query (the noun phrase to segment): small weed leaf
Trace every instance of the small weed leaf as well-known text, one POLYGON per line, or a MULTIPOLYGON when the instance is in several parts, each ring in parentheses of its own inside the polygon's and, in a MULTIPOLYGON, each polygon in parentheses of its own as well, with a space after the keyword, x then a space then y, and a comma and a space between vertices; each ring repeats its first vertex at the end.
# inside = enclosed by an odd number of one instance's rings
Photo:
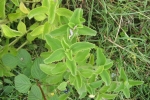
POLYGON ((29 90, 31 86, 31 83, 28 77, 22 74, 19 74, 19 75, 15 77, 15 87, 19 92, 23 93, 27 93, 29 90))
POLYGON ((103 54, 101 49, 99 48, 98 47, 96 54, 97 54, 96 65, 99 66, 104 65, 106 61, 106 58, 104 54, 103 54))
POLYGON ((80 35, 84 35, 95 36, 97 32, 94 30, 86 26, 83 26, 83 28, 79 28, 77 33, 80 35))
POLYGON ((26 27, 25 23, 24 23, 21 21, 20 21, 17 27, 18 31, 23 33, 24 35, 26 32, 26 27))
POLYGON ((29 12, 27 8, 26 7, 23 2, 20 2, 19 9, 20 7, 20 9, 23 13, 28 14, 29 12))
POLYGON ((105 82, 106 86, 109 86, 111 83, 110 73, 108 71, 104 70, 103 71, 100 75, 103 81, 105 82))
POLYGON ((30 33, 31 36, 37 36, 41 34, 43 34, 44 25, 41 25, 37 27, 31 32, 30 33))
POLYGON ((65 16, 66 18, 70 18, 72 16, 73 12, 71 10, 64 8, 58 8, 56 12, 59 16, 65 16))

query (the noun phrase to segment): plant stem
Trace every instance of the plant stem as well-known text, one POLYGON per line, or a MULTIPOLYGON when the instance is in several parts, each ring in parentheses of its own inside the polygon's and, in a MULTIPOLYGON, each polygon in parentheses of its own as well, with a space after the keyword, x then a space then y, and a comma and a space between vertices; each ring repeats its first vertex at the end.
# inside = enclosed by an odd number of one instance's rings
POLYGON ((41 91, 42 95, 44 99, 45 100, 47 100, 43 90, 41 87, 41 85, 37 79, 36 82, 37 80, 37 84, 41 91))

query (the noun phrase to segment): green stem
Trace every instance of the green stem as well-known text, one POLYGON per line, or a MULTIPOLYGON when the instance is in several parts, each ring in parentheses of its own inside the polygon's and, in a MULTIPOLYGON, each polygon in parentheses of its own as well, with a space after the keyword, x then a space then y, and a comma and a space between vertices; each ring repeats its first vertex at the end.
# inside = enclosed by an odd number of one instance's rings
POLYGON ((27 44, 29 42, 28 41, 24 42, 18 49, 17 47, 17 51, 27 44))

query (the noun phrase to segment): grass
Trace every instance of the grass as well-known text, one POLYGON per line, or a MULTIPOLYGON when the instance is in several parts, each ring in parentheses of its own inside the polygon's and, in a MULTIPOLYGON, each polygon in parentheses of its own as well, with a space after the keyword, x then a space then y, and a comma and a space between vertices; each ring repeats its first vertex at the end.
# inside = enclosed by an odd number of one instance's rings
MULTIPOLYGON (((108 58, 112 59, 114 62, 114 72, 117 73, 117 70, 116 70, 118 66, 123 66, 129 78, 132 79, 143 80, 144 84, 140 86, 137 86, 133 88, 131 88, 131 98, 127 100, 149 100, 150 98, 150 76, 150 45, 149 47, 150 39, 150 9, 150 1, 146 0, 72 0, 70 3, 70 0, 67 0, 65 4, 63 5, 69 5, 65 7, 69 7, 72 8, 81 7, 81 4, 84 11, 84 16, 87 20, 89 22, 85 23, 85 24, 98 31, 98 32, 97 36, 93 37, 86 37, 84 41, 88 41, 93 42, 100 47, 102 47, 106 54, 108 58)), ((120 95, 115 99, 118 100, 126 100, 121 92, 120 95)))

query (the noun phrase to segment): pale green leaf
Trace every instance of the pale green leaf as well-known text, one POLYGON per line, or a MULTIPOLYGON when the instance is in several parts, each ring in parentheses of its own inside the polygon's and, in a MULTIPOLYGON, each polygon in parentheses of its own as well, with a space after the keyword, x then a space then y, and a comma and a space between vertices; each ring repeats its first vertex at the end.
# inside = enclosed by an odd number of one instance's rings
POLYGON ((88 78, 92 76, 93 72, 91 69, 84 69, 84 68, 80 70, 81 75, 86 78, 88 78))
POLYGON ((97 32, 94 30, 86 26, 83 26, 83 28, 79 28, 78 31, 79 36, 80 35, 84 35, 95 36, 97 32))
POLYGON ((65 25, 61 26, 58 28, 50 32, 50 35, 54 37, 59 36, 67 35, 67 31, 68 25, 65 25))
POLYGON ((30 19, 34 17, 35 16, 43 14, 47 14, 48 10, 48 9, 49 8, 45 7, 40 6, 40 7, 35 8, 30 11, 28 15, 29 20, 30 19))
POLYGON ((75 76, 77 73, 77 68, 76 64, 74 60, 72 61, 71 61, 67 59, 66 61, 66 65, 67 67, 70 71, 73 76, 75 76))
POLYGON ((113 65, 113 61, 107 60, 106 61, 106 62, 104 66, 105 71, 106 70, 110 69, 113 65))
POLYGON ((58 83, 63 81, 63 74, 56 74, 58 75, 50 76, 45 80, 49 83, 48 84, 52 85, 56 84, 55 85, 58 83))
POLYGON ((108 71, 104 70, 103 71, 100 75, 103 81, 105 82, 106 86, 110 85, 111 83, 110 73, 108 71))
POLYGON ((58 39, 54 38, 53 39, 50 35, 46 35, 45 37, 46 39, 46 43, 51 47, 52 51, 54 51, 58 49, 62 48, 61 43, 58 39))
POLYGON ((49 57, 44 60, 44 61, 46 64, 58 61, 62 60, 65 56, 64 50, 62 49, 58 49, 54 51, 49 57))
POLYGON ((98 66, 104 65, 106 61, 106 57, 105 56, 100 48, 97 48, 96 55, 97 55, 96 64, 98 66))
POLYGON ((19 6, 19 0, 10 0, 17 6, 19 6))
POLYGON ((76 62, 81 62, 88 58, 89 54, 90 55, 89 51, 90 53, 90 49, 85 50, 81 51, 76 54, 74 59, 75 59, 76 62))
POLYGON ((44 25, 41 25, 37 27, 31 32, 30 33, 31 36, 37 36, 43 33, 44 25))
POLYGON ((50 64, 48 65, 44 64, 40 64, 40 69, 45 73, 49 75, 52 75, 52 69, 55 68, 56 65, 54 64, 50 64))
POLYGON ((0 18, 4 19, 5 17, 5 8, 6 0, 1 0, 0 3, 0 18))
POLYGON ((15 37, 18 36, 22 36, 23 34, 21 32, 14 30, 10 28, 6 25, 1 25, 2 30, 5 36, 9 38, 15 37))
POLYGON ((82 87, 82 82, 83 84, 82 80, 82 77, 80 75, 76 75, 75 78, 75 87, 78 89, 82 87))
POLYGON ((11 54, 6 54, 2 57, 2 61, 5 66, 11 68, 12 69, 16 67, 17 65, 17 58, 11 54))
POLYGON ((27 93, 29 90, 31 86, 31 83, 28 77, 22 74, 20 74, 16 76, 15 79, 15 88, 21 93, 27 93))
POLYGON ((70 48, 73 52, 74 53, 76 53, 80 51, 94 48, 96 46, 94 44, 87 42, 78 42, 73 44, 72 44, 70 48))
POLYGON ((40 89, 37 85, 33 85, 31 88, 31 90, 28 95, 28 100, 42 100, 42 94, 40 89))
POLYGON ((103 64, 102 66, 98 66, 95 71, 96 74, 101 74, 103 72, 104 68, 103 64))
POLYGON ((109 89, 107 91, 109 92, 114 91, 117 87, 117 82, 113 82, 115 81, 111 82, 109 89))
POLYGON ((130 92, 129 88, 125 87, 122 91, 123 91, 123 95, 124 94, 126 98, 130 98, 130 92))
POLYGON ((104 93, 100 95, 102 96, 102 97, 106 99, 116 99, 114 98, 118 95, 116 94, 106 94, 104 93))
POLYGON ((18 31, 24 33, 22 34, 26 33, 26 25, 21 21, 20 21, 17 27, 18 31))
POLYGON ((129 82, 129 85, 134 86, 138 85, 142 85, 144 82, 144 81, 132 80, 127 81, 129 82))
POLYGON ((67 82, 62 82, 57 88, 62 91, 66 90, 67 82))
POLYGON ((16 19, 21 19, 23 16, 24 15, 20 12, 16 12, 18 13, 12 13, 8 14, 8 18, 10 21, 11 22, 18 20, 16 19))
POLYGON ((59 74, 65 72, 67 68, 64 63, 61 62, 59 63, 51 70, 52 74, 59 74))
POLYGON ((43 21, 48 17, 44 14, 42 14, 34 16, 34 19, 37 21, 43 21))
POLYGON ((50 0, 42 0, 42 6, 49 8, 50 4, 50 0))
POLYGON ((46 77, 46 75, 40 68, 40 64, 44 63, 42 62, 44 61, 40 58, 36 58, 31 69, 31 74, 33 78, 40 80, 46 77))
POLYGON ((90 83, 90 86, 93 88, 97 88, 101 86, 103 82, 104 81, 100 80, 98 81, 97 81, 90 83))
POLYGON ((64 16, 68 18, 70 18, 72 16, 73 12, 71 10, 64 8, 58 8, 56 12, 59 16, 64 16))
POLYGON ((123 68, 120 68, 120 72, 119 70, 120 74, 119 79, 124 82, 127 81, 128 81, 127 75, 126 74, 123 68))
POLYGON ((20 9, 23 13, 28 14, 29 12, 27 8, 26 7, 23 2, 20 2, 19 9, 20 7, 20 9))

